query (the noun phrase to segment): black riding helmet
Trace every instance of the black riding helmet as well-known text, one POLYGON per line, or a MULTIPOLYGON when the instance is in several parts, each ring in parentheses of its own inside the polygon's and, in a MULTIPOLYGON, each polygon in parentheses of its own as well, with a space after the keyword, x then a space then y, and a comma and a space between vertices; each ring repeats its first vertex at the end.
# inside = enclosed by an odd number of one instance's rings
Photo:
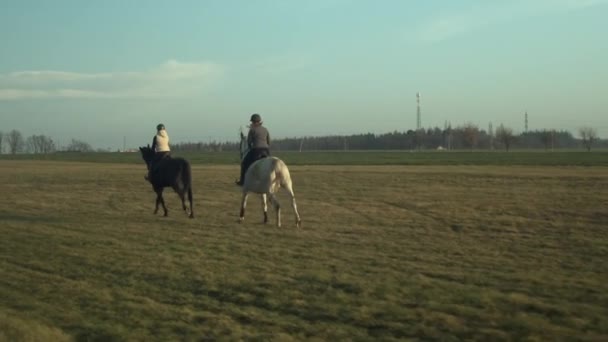
POLYGON ((165 129, 165 128, 164 124, 160 123, 161 124, 158 124, 156 128, 157 128, 157 131, 159 131, 163 129, 165 129))
POLYGON ((262 120, 261 116, 260 115, 256 113, 257 114, 253 114, 250 119, 251 122, 261 122, 262 120))

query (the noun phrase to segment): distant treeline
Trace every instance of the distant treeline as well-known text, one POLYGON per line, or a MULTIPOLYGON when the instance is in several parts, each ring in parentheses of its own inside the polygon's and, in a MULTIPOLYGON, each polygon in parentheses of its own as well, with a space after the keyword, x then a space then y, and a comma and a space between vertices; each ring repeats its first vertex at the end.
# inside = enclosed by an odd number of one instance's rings
MULTIPOLYGON (((514 135, 511 130, 501 125, 491 134, 487 131, 479 129, 472 125, 467 125, 462 127, 442 129, 436 127, 432 129, 410 130, 403 132, 396 131, 382 134, 374 134, 370 133, 350 135, 313 136, 275 139, 271 143, 273 150, 280 151, 356 150, 416 150, 443 149, 448 150, 455 149, 486 150, 499 149, 508 150, 513 148, 518 149, 551 149, 599 147, 608 148, 608 140, 599 138, 594 134, 590 137, 577 139, 569 131, 539 130, 514 135)), ((173 150, 180 151, 237 151, 240 143, 236 142, 184 142, 171 145, 173 150)))
POLYGON ((0 154, 5 152, 11 154, 23 153, 38 154, 46 154, 60 151, 73 152, 92 152, 94 151, 90 144, 81 140, 73 139, 65 146, 59 149, 56 143, 51 137, 44 135, 32 135, 28 137, 24 137, 20 131, 14 129, 5 133, 0 130, 0 154))
MULTIPOLYGON (((407 131, 403 132, 396 131, 382 134, 371 133, 347 135, 311 136, 275 139, 271 143, 272 150, 279 151, 367 150, 479 150, 542 149, 566 149, 584 148, 589 151, 593 148, 608 148, 608 139, 599 139, 594 128, 583 127, 578 130, 578 139, 566 130, 538 130, 515 134, 512 129, 501 125, 494 130, 490 127, 488 131, 479 129, 476 125, 467 124, 461 127, 433 128, 407 131)), ((43 135, 33 135, 26 138, 17 130, 12 130, 6 133, 0 132, 0 153, 21 153, 44 154, 63 151, 74 152, 91 152, 95 151, 90 144, 84 141, 73 139, 65 146, 58 147, 51 137, 43 135)), ((237 151, 240 144, 236 139, 232 142, 172 142, 171 149, 177 151, 237 151)), ((108 150, 96 150, 100 152, 108 152, 108 150)))

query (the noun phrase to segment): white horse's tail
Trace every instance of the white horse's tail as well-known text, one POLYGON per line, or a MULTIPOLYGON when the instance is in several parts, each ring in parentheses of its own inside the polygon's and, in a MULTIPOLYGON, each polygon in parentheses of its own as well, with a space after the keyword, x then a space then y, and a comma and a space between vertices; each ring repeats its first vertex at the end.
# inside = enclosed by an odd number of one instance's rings
POLYGON ((272 163, 271 169, 275 176, 275 183, 277 186, 277 191, 279 186, 285 188, 288 192, 293 193, 291 176, 289 171, 285 163, 281 160, 277 158, 273 158, 272 163))

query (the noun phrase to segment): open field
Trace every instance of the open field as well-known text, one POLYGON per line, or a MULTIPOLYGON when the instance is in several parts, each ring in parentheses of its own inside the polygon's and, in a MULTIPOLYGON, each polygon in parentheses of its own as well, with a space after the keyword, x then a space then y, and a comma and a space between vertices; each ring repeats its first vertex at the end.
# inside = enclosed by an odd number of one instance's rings
MULTIPOLYGON (((165 192, 170 217, 153 216, 154 193, 143 179, 145 168, 136 153, 132 162, 100 163, 0 160, 0 340, 87 340, 91 341, 235 339, 324 340, 472 339, 490 341, 530 339, 535 340, 608 340, 608 168, 600 166, 398 165, 339 166, 294 164, 291 169, 304 229, 296 230, 286 196, 282 195, 284 228, 263 224, 258 198, 250 197, 245 224, 237 224, 240 190, 232 184, 238 169, 233 165, 206 165, 201 160, 193 168, 196 219, 191 220, 180 210, 176 194, 165 192)), ((597 153, 595 159, 606 165, 606 153, 597 153)))
MULTIPOLYGON (((608 151, 604 149, 591 152, 583 152, 579 150, 557 150, 553 152, 541 150, 504 152, 500 151, 422 151, 313 151, 307 152, 285 151, 273 151, 273 155, 280 157, 290 165, 438 165, 531 165, 538 166, 542 165, 563 166, 608 166, 608 151)), ((30 154, 12 155, 0 154, 0 160, 34 160, 91 162, 114 163, 143 163, 139 153, 94 153, 60 152, 46 155, 42 154, 34 155, 30 154)), ((193 164, 218 165, 236 165, 239 161, 239 156, 237 152, 188 152, 173 151, 172 155, 185 157, 193 164)))

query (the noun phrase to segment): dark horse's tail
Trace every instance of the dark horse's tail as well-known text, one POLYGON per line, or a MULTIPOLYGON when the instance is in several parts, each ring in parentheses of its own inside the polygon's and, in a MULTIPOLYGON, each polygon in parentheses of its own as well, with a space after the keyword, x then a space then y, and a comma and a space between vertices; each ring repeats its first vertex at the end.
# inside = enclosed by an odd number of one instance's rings
POLYGON ((192 187, 192 183, 191 168, 189 163, 187 163, 185 178, 188 185, 188 198, 190 206, 190 218, 194 217, 193 214, 193 202, 192 187))
POLYGON ((190 218, 194 218, 193 209, 193 205, 192 184, 192 178, 191 167, 189 162, 184 160, 185 163, 183 173, 183 178, 185 190, 187 191, 188 200, 190 205, 190 218))
POLYGON ((182 158, 172 158, 164 165, 171 170, 168 179, 168 185, 172 186, 174 190, 178 193, 182 202, 183 209, 187 212, 187 208, 185 202, 186 194, 190 207, 189 217, 194 218, 193 209, 192 180, 192 175, 190 163, 186 160, 182 158))

